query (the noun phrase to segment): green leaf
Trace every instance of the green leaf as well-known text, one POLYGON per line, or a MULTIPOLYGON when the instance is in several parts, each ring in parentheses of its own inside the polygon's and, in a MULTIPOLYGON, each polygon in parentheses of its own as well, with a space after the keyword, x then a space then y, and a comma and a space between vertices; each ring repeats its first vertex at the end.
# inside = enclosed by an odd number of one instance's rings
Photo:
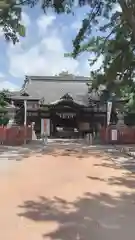
POLYGON ((18 32, 21 37, 25 37, 26 34, 25 27, 24 25, 19 24, 18 28, 18 32))
POLYGON ((72 53, 64 53, 64 57, 72 57, 72 53))

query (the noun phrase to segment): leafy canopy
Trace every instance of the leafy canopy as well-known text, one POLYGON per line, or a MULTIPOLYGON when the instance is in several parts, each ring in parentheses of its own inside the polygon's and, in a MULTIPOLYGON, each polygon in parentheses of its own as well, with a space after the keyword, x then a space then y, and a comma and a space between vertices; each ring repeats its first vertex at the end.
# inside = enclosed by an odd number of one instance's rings
POLYGON ((9 93, 9 91, 5 89, 3 90, 1 90, 0 93, 0 108, 3 108, 7 106, 8 104, 7 100, 9 93))
MULTIPOLYGON (((86 4, 90 5, 90 11, 82 22, 82 26, 73 42, 73 53, 67 56, 70 56, 75 58, 84 51, 94 54, 95 58, 94 60, 89 59, 91 67, 100 57, 103 60, 100 68, 95 71, 91 71, 91 78, 93 81, 93 87, 96 88, 100 85, 106 85, 106 87, 110 92, 114 92, 120 95, 126 94, 127 86, 130 86, 130 95, 134 88, 135 66, 135 0, 87 0, 89 1, 79 0, 78 4, 80 7, 86 4), (93 33, 92 35, 93 28, 95 33, 93 37, 93 33)), ((25 28, 21 24, 21 11, 23 6, 33 7, 37 4, 40 4, 45 13, 50 6, 56 13, 60 13, 64 12, 68 13, 73 11, 75 0, 53 0, 55 1, 47 0, 0 0, 0 24, 3 29, 6 40, 12 40, 15 44, 18 40, 18 35, 25 36, 25 28)))
POLYGON ((121 95, 122 89, 128 86, 134 87, 135 67, 135 0, 101 0, 103 1, 98 0, 93 2, 93 7, 91 4, 91 10, 87 17, 83 21, 82 27, 78 33, 73 43, 74 48, 71 56, 75 58, 76 57, 83 52, 86 51, 94 54, 95 59, 89 62, 91 67, 100 57, 103 60, 101 65, 97 71, 91 72, 91 77, 93 81, 93 87, 95 88, 103 84, 110 92, 114 92, 121 95), (92 30, 94 29, 94 25, 97 30, 95 36, 92 35, 92 30))
POLYGON ((55 0, 54 1, 50 0, 0 0, 0 26, 2 29, 4 33, 6 40, 12 40, 14 44, 17 42, 18 42, 18 36, 24 37, 26 33, 25 32, 25 28, 21 23, 21 12, 23 7, 26 6, 30 7, 31 8, 35 6, 40 4, 41 8, 45 13, 48 8, 52 8, 56 13, 60 13, 64 12, 68 13, 72 11, 71 10, 73 4, 72 0, 71 1, 55 0))

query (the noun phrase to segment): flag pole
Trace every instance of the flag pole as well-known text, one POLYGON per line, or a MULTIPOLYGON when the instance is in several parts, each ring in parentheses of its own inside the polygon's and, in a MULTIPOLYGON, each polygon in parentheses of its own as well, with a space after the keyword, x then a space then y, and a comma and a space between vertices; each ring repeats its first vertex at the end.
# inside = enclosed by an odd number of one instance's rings
POLYGON ((27 120, 27 100, 24 100, 24 144, 26 144, 26 134, 27 120))

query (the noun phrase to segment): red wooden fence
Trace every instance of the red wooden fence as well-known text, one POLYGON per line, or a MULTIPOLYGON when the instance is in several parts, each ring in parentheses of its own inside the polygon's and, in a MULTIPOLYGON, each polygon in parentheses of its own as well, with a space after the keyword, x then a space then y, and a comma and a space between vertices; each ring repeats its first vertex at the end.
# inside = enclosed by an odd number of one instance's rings
POLYGON ((106 128, 102 128, 100 131, 100 136, 101 142, 106 144, 113 143, 112 139, 111 138, 112 135, 111 132, 113 129, 117 129, 117 141, 115 141, 115 143, 120 144, 135 144, 135 128, 127 127, 127 126, 119 128, 115 128, 110 126, 111 127, 106 128))
POLYGON ((24 126, 18 127, 20 126, 15 126, 10 128, 4 127, 0 127, 0 143, 5 145, 9 145, 13 146, 18 145, 22 145, 26 139, 26 143, 27 142, 32 140, 32 129, 31 127, 27 127, 25 128, 24 126))
MULTIPOLYGON (((14 146, 18 145, 22 145, 25 141, 28 142, 32 140, 32 128, 30 127, 19 126, 15 126, 10 128, 4 127, 0 127, 0 142, 1 144, 14 146)), ((111 133, 112 129, 117 129, 117 141, 115 141, 115 143, 120 144, 135 144, 135 128, 124 127, 120 128, 116 128, 109 126, 111 127, 106 128, 102 128, 100 131, 100 138, 102 143, 105 144, 113 143, 112 139, 111 138, 111 133)))

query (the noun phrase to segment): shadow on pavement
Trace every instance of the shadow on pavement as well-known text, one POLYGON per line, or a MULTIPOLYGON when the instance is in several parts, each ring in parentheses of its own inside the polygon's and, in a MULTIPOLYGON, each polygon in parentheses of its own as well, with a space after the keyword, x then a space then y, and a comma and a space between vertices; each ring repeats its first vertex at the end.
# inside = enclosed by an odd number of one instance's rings
POLYGON ((87 178, 94 181, 98 181, 105 182, 109 185, 124 186, 127 188, 132 189, 134 189, 135 187, 135 176, 134 174, 130 174, 130 176, 128 173, 126 173, 122 175, 124 176, 122 177, 111 177, 106 179, 104 178, 95 177, 91 176, 87 176, 87 178))
POLYGON ((41 152, 42 155, 50 155, 55 157, 64 156, 74 156, 78 158, 84 158, 92 156, 90 155, 94 156, 93 155, 98 158, 102 157, 108 152, 104 150, 107 149, 107 146, 93 146, 95 145, 90 146, 82 144, 74 143, 70 143, 69 141, 69 143, 65 145, 65 143, 57 144, 51 144, 44 147, 41 152))
POLYGON ((82 197, 78 198, 73 202, 68 202, 65 200, 58 197, 54 197, 53 199, 48 199, 42 196, 40 197, 38 201, 26 201, 23 205, 18 207, 24 212, 19 213, 18 216, 27 218, 37 222, 41 221, 45 223, 49 221, 50 222, 57 222, 59 227, 55 230, 46 234, 43 233, 43 238, 47 238, 54 240, 60 239, 61 240, 91 240, 89 239, 96 240, 102 239, 111 240, 117 239, 122 240, 130 240, 134 239, 135 231, 134 225, 135 217, 135 194, 120 193, 115 197, 111 195, 103 193, 99 193, 97 196, 88 192, 82 197))
MULTIPOLYGON (((43 239, 60 240, 112 240, 116 239, 123 240, 133 240, 135 235, 135 229, 134 225, 135 219, 135 193, 131 191, 135 188, 135 183, 134 174, 126 172, 120 177, 111 177, 107 179, 98 177, 88 176, 86 177, 94 182, 95 181, 99 181, 106 182, 110 189, 113 188, 115 189, 115 195, 109 194, 110 193, 99 192, 99 194, 93 194, 90 192, 86 192, 83 196, 79 197, 74 201, 68 201, 57 196, 49 199, 43 196, 39 196, 38 200, 29 200, 18 206, 18 217, 23 217, 33 221, 38 222, 42 221, 45 225, 48 222, 57 223, 58 227, 50 232, 42 234, 43 239), (120 190, 119 186, 124 187, 124 191, 120 190)), ((106 167, 115 168, 115 164, 108 160, 111 156, 104 156, 100 153, 95 152, 95 154, 100 154, 103 158, 103 163, 100 165, 95 164, 94 167, 106 167)), ((50 154, 54 154, 55 151, 51 149, 50 154)), ((89 154, 87 150, 86 155, 89 154)), ((93 186, 94 187, 96 183, 94 183, 93 186)))

